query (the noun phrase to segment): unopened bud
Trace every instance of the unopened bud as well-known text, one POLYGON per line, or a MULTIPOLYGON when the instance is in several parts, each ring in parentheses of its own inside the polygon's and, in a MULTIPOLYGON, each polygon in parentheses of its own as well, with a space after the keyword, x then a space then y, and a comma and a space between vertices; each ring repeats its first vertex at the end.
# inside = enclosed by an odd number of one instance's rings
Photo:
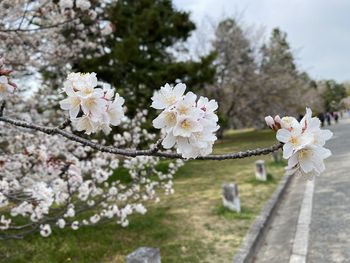
POLYGON ((270 116, 265 117, 265 121, 268 126, 273 130, 276 131, 280 129, 281 127, 281 123, 280 125, 281 119, 277 114, 274 119, 270 116))
POLYGON ((276 115, 274 119, 275 122, 279 124, 281 123, 281 119, 279 115, 276 115))
POLYGON ((275 123, 274 119, 270 116, 266 116, 265 119, 266 124, 267 124, 272 130, 275 123))

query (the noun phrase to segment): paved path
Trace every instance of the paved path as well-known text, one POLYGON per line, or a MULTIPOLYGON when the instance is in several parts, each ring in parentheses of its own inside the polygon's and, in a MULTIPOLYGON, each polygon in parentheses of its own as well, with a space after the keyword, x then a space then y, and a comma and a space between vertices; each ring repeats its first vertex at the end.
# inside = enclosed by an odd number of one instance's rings
POLYGON ((327 172, 317 179, 315 187, 314 199, 309 246, 308 262, 312 263, 335 262, 350 262, 350 121, 346 120, 333 128, 334 135, 334 139, 330 141, 327 145, 332 151, 333 155, 327 160, 327 172))
POLYGON ((286 262, 301 263, 305 262, 312 263, 317 263, 350 262, 350 120, 346 119, 335 125, 330 128, 334 133, 334 137, 327 143, 326 147, 330 149, 333 154, 330 158, 326 160, 327 171, 315 180, 315 186, 311 183, 297 177, 293 179, 282 202, 266 236, 265 241, 261 246, 256 255, 255 260, 256 263, 282 263, 286 262), (312 200, 312 195, 308 194, 314 186, 313 203, 312 200), (308 184, 308 189, 305 195, 305 185, 308 184), (300 258, 298 254, 302 250, 300 258), (311 214, 311 225, 309 222, 311 214), (309 249, 299 249, 305 247, 309 249))

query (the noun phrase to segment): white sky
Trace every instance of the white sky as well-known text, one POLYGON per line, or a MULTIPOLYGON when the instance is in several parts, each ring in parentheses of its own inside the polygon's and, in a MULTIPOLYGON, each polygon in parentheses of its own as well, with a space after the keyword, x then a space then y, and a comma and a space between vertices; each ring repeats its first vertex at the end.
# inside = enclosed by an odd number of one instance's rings
POLYGON ((177 8, 191 12, 191 17, 199 26, 208 15, 216 20, 222 17, 226 17, 231 14, 244 13, 243 18, 246 23, 266 27, 266 33, 270 34, 272 28, 278 26, 288 34, 288 40, 291 45, 292 49, 296 51, 297 62, 301 68, 309 73, 313 78, 320 79, 332 78, 341 81, 350 80, 350 0, 173 0, 177 8))

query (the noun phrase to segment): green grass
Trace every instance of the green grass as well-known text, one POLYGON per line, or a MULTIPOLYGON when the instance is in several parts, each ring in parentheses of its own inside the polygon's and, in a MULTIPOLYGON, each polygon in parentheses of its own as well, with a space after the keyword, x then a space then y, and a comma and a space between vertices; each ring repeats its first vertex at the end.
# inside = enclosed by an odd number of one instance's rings
MULTIPOLYGON (((131 216, 129 227, 123 228, 115 224, 102 225, 78 230, 56 231, 48 238, 41 238, 38 233, 21 241, 15 240, 0 241, 0 262, 30 262, 41 263, 76 262, 80 263, 101 262, 123 262, 126 255, 141 246, 148 246, 159 247, 161 251, 162 261, 167 263, 200 262, 229 262, 252 222, 272 193, 283 173, 285 163, 273 163, 271 156, 265 156, 239 160, 213 161, 190 161, 180 169, 175 177, 175 195, 162 196, 160 203, 151 205, 147 214, 143 216, 131 216), (242 212, 238 214, 227 210, 221 205, 221 187, 224 182, 233 182, 238 183, 241 200, 242 212), (254 162, 258 159, 263 159, 267 161, 267 169, 269 174, 267 182, 259 182, 255 180, 254 169, 254 162)), ((275 143, 274 134, 269 131, 255 131, 247 130, 241 133, 231 132, 215 146, 215 152, 222 153, 267 146, 275 143)), ((124 171, 120 171, 121 180, 128 181, 124 171)), ((118 172, 112 176, 119 180, 118 172)))

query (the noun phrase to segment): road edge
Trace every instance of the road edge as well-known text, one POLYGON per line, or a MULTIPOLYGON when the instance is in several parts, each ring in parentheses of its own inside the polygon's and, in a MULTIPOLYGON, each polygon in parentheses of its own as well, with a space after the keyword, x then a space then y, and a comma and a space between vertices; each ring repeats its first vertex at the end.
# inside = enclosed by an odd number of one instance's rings
POLYGON ((250 227, 237 253, 235 254, 232 263, 249 263, 253 261, 253 257, 260 242, 264 236, 266 232, 276 210, 281 201, 282 197, 284 194, 294 174, 289 173, 285 173, 278 186, 269 200, 265 205, 257 217, 254 222, 250 227))

